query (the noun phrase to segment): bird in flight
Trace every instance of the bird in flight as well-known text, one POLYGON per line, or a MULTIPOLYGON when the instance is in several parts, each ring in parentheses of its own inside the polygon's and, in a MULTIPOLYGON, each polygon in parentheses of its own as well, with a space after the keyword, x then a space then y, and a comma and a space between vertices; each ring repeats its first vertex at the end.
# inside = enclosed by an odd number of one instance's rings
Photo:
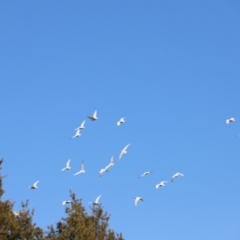
POLYGON ((38 185, 39 181, 36 181, 33 185, 28 188, 35 189, 37 189, 38 188, 37 183, 38 185))
POLYGON ((112 156, 110 160, 110 162, 106 167, 105 169, 107 169, 111 167, 112 166, 114 166, 114 157, 112 156))
POLYGON ((74 130, 77 130, 75 131, 80 130, 85 128, 84 124, 85 125, 86 120, 84 120, 79 127, 74 130))
POLYGON ((162 181, 158 184, 156 184, 156 189, 159 189, 157 188, 162 187, 166 185, 164 184, 168 182, 166 181, 162 181))
POLYGON ((135 206, 137 206, 139 200, 144 201, 142 197, 135 197, 135 202, 134 200, 135 206))
POLYGON ((154 171, 148 171, 146 172, 145 172, 138 177, 139 178, 141 178, 147 175, 148 175, 154 171))
POLYGON ((72 138, 76 138, 81 136, 80 129, 77 129, 77 130, 74 136, 70 137, 72 138))
POLYGON ((99 174, 99 176, 102 177, 102 174, 105 172, 109 172, 107 168, 108 167, 104 167, 106 168, 100 169, 99 174))
POLYGON ((65 200, 67 201, 63 201, 62 204, 63 205, 65 205, 71 203, 71 201, 69 200, 65 200))
POLYGON ((127 150, 130 144, 129 144, 125 146, 120 153, 119 157, 119 161, 121 159, 123 155, 127 153, 127 150))
POLYGON ((85 173, 84 162, 85 161, 82 161, 81 166, 81 167, 80 171, 74 174, 74 176, 78 175, 79 174, 85 173))
POLYGON ((173 184, 174 178, 175 178, 179 176, 184 176, 184 174, 180 173, 176 173, 171 177, 171 181, 173 184))
POLYGON ((97 110, 95 110, 95 113, 94 111, 93 116, 88 116, 89 119, 93 121, 97 120, 98 119, 97 116, 97 110))
POLYGON ((117 126, 119 126, 126 121, 125 120, 126 117, 122 118, 119 118, 121 119, 117 122, 117 126))
POLYGON ((99 205, 99 200, 101 196, 102 195, 99 195, 94 202, 88 202, 91 203, 94 205, 99 205))
POLYGON ((233 118, 230 118, 226 120, 226 124, 228 124, 233 122, 237 119, 233 118))
POLYGON ((66 164, 66 165, 67 166, 60 171, 70 170, 71 169, 70 164, 70 159, 69 159, 66 164))
POLYGON ((13 210, 14 211, 12 211, 15 217, 19 217, 19 215, 20 217, 19 212, 17 212, 13 210))

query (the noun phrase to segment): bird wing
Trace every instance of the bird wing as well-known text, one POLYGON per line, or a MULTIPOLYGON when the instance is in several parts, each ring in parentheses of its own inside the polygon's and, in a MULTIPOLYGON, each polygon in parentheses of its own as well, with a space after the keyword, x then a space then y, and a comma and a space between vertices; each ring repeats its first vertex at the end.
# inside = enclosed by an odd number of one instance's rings
POLYGON ((33 184, 34 188, 35 186, 36 188, 39 181, 37 181, 33 184))
POLYGON ((126 151, 127 149, 130 145, 131 144, 129 144, 125 146, 123 150, 126 151))
POLYGON ((98 203, 101 196, 100 194, 96 199, 95 202, 96 203, 98 203))
POLYGON ((82 171, 84 171, 84 161, 82 161, 81 168, 82 171))
POLYGON ((114 162, 114 156, 112 156, 110 162, 111 163, 113 164, 114 162))
POLYGON ((139 198, 135 198, 135 205, 136 207, 139 200, 139 198))
POLYGON ((96 109, 93 115, 93 119, 94 117, 96 120, 97 116, 97 111, 96 109))
POLYGON ((117 126, 121 126, 119 125, 121 124, 119 120, 117 123, 117 126))
POLYGON ((85 120, 81 123, 80 128, 84 128, 85 122, 87 120, 85 120))
POLYGON ((177 174, 180 176, 184 176, 184 174, 180 173, 177 174))
POLYGON ((123 155, 124 151, 123 153, 123 150, 122 150, 119 156, 119 161, 123 155))
POLYGON ((66 167, 69 168, 70 166, 70 159, 69 159, 66 164, 66 167))

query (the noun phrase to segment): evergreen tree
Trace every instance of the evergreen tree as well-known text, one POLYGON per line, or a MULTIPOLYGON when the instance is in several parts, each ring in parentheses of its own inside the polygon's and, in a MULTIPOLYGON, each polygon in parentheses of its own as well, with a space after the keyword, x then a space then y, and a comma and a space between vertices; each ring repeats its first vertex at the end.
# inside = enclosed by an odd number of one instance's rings
POLYGON ((91 215, 88 215, 84 208, 82 204, 81 199, 77 199, 74 193, 70 192, 70 196, 72 201, 70 207, 66 207, 66 211, 67 217, 61 219, 63 220, 56 224, 56 229, 52 226, 49 227, 48 239, 57 240, 67 240, 65 239, 72 240, 124 240, 121 234, 115 234, 113 230, 108 229, 109 224, 108 223, 110 216, 105 212, 103 210, 101 205, 91 207, 91 215))

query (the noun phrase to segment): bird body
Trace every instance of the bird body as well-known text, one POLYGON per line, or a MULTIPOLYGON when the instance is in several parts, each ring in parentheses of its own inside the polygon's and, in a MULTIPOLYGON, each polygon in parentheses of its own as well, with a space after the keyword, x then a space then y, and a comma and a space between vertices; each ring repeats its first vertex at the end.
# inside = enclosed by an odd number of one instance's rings
POLYGON ((147 175, 148 175, 154 171, 148 171, 146 172, 145 172, 138 177, 139 178, 141 178, 147 175))
POLYGON ((226 124, 227 124, 231 123, 235 121, 235 118, 230 118, 226 120, 226 124))
POLYGON ((66 165, 67 166, 60 171, 70 170, 71 169, 70 164, 70 159, 69 159, 66 164, 66 165))
POLYGON ((99 200, 101 196, 102 195, 99 195, 94 202, 88 202, 91 203, 94 205, 99 205, 99 200))
POLYGON ((110 163, 104 168, 106 169, 111 168, 109 167, 114 166, 114 157, 112 156, 110 160, 110 163))
POLYGON ((63 201, 62 204, 63 205, 65 205, 71 203, 71 201, 69 200, 65 200, 67 201, 63 201))
POLYGON ((162 181, 158 184, 156 184, 156 189, 159 189, 157 188, 162 187, 166 185, 164 184, 168 182, 166 181, 162 181))
POLYGON ((79 127, 74 130, 77 130, 75 131, 80 130, 85 128, 84 124, 85 125, 86 120, 84 120, 79 127))
POLYGON ((89 119, 93 121, 94 121, 98 119, 97 116, 97 111, 96 109, 93 115, 94 116, 88 116, 89 119))
POLYGON ((119 118, 121 119, 117 122, 117 126, 119 126, 126 121, 125 120, 126 117, 122 118, 119 118))
POLYGON ((77 130, 74 136, 70 137, 72 138, 76 138, 81 136, 80 129, 77 129, 77 130))
POLYGON ((144 201, 142 197, 135 197, 135 202, 134 200, 135 206, 137 206, 139 200, 144 201))
POLYGON ((171 178, 171 182, 173 183, 174 178, 178 177, 179 176, 184 176, 184 174, 180 173, 175 173, 171 178))
POLYGON ((82 161, 81 167, 80 171, 74 174, 74 176, 78 175, 79 174, 84 174, 86 172, 84 166, 84 161, 82 161))
POLYGON ((37 189, 38 188, 37 183, 38 185, 39 181, 37 181, 31 186, 29 187, 32 189, 37 189))
POLYGON ((127 150, 130 145, 131 144, 129 144, 125 146, 120 153, 119 157, 119 161, 121 159, 123 155, 127 153, 127 150))
POLYGON ((106 168, 100 169, 99 174, 99 176, 102 177, 102 174, 105 172, 109 172, 107 168, 108 167, 104 167, 106 168))

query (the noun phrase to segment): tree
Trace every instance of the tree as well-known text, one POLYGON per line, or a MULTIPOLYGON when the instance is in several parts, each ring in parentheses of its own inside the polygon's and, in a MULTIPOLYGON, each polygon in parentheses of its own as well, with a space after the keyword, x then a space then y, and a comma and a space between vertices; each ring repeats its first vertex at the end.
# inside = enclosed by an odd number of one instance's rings
POLYGON ((70 207, 66 207, 65 213, 68 215, 56 224, 56 228, 50 225, 49 230, 48 239, 57 240, 67 240, 65 239, 74 240, 124 240, 121 234, 115 234, 113 230, 108 229, 109 224, 108 223, 110 217, 107 213, 103 211, 102 205, 93 206, 91 209, 91 215, 88 215, 83 206, 81 199, 76 199, 76 195, 70 191, 71 203, 70 207))
POLYGON ((71 203, 69 207, 67 206, 65 210, 67 216, 63 218, 57 223, 55 227, 52 225, 48 227, 48 231, 44 233, 44 231, 33 222, 34 210, 28 210, 28 200, 24 203, 22 203, 22 208, 20 212, 15 212, 13 209, 14 203, 9 200, 2 201, 1 198, 5 191, 3 190, 2 185, 1 167, 3 162, 3 158, 0 161, 0 240, 124 240, 121 234, 117 234, 112 230, 108 228, 109 226, 108 222, 110 218, 110 215, 104 211, 101 205, 93 206, 90 215, 86 212, 81 199, 76 199, 76 194, 70 191, 71 203))

